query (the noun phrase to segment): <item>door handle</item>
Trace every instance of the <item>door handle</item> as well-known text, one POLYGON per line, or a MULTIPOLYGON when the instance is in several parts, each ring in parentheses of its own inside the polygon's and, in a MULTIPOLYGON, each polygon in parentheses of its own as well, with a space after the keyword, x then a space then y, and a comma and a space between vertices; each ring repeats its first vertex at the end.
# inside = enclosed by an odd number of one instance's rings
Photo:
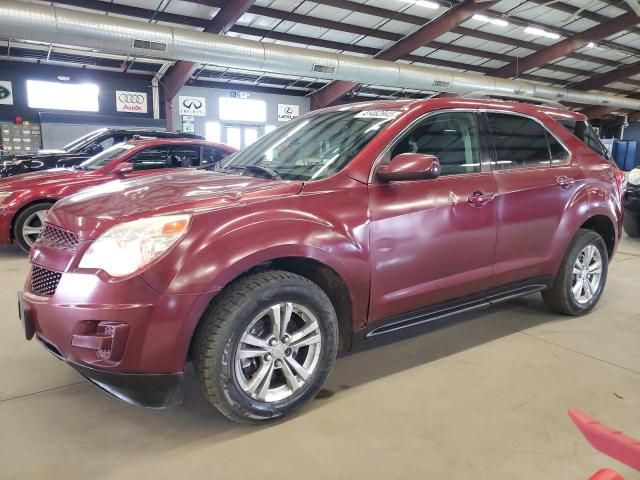
POLYGON ((575 179, 563 175, 556 178, 556 185, 557 185, 563 188, 567 188, 575 183, 575 179))
POLYGON ((476 191, 468 197, 468 203, 473 207, 482 207, 493 200, 495 198, 495 194, 491 193, 485 193, 481 191, 476 191))

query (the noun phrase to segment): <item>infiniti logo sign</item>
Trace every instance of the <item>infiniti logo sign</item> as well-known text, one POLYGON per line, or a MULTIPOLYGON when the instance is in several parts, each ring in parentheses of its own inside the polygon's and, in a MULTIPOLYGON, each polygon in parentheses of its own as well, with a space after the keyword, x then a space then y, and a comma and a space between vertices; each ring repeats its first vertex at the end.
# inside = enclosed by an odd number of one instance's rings
POLYGON ((178 102, 179 110, 179 115, 184 116, 206 116, 206 100, 204 97, 184 96, 179 96, 178 102))
POLYGON ((185 108, 192 109, 199 109, 204 105, 200 101, 196 99, 189 98, 183 101, 183 105, 185 108))

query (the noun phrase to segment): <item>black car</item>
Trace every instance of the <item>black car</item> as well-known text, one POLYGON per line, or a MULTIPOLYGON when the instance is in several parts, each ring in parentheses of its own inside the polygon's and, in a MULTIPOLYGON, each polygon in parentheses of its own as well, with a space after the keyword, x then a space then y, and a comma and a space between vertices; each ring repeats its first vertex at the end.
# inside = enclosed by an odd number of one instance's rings
POLYGON ((629 236, 636 237, 640 237, 640 167, 630 172, 628 181, 623 198, 624 212, 624 229, 629 236))
POLYGON ((178 132, 157 131, 136 129, 122 129, 104 128, 92 132, 77 139, 65 146, 60 150, 42 150, 33 154, 13 155, 1 156, 0 161, 0 178, 47 169, 78 165, 89 158, 118 143, 126 142, 134 136, 160 138, 177 138, 204 139, 197 135, 178 132))

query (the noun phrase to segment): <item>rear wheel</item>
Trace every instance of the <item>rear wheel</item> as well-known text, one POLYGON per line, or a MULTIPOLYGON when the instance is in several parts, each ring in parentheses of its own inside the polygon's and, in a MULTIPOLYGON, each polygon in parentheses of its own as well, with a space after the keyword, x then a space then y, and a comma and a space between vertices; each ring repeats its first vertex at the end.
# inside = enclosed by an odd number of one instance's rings
POLYGON ((552 310, 566 315, 577 316, 587 313, 594 308, 601 296, 605 286, 608 270, 608 252, 604 241, 600 235, 590 230, 580 229, 574 238, 568 250, 558 273, 551 287, 542 293, 544 301, 552 310))
POLYGON ((44 227, 46 216, 53 203, 45 202, 41 202, 33 205, 23 210, 16 218, 14 225, 14 237, 17 244, 27 253, 35 242, 44 227))
POLYGON ((212 306, 200 325, 194 340, 194 363, 197 375, 205 396, 219 411, 232 420, 243 423, 261 423, 291 414, 316 395, 326 379, 332 367, 337 353, 338 329, 335 311, 328 297, 316 284, 301 276, 282 271, 271 271, 248 276, 231 285, 212 306))

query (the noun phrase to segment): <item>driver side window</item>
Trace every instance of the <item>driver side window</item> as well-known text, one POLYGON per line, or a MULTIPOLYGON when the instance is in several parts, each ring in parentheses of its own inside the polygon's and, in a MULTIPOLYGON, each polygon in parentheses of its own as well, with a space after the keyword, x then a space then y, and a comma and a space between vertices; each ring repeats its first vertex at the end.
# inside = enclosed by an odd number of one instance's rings
POLYGON ((435 155, 439 160, 441 168, 441 175, 452 175, 481 172, 481 154, 478 130, 475 113, 469 112, 452 112, 432 115, 419 123, 409 132, 402 137, 392 150, 391 159, 402 153, 415 153, 435 155))
POLYGON ((166 168, 169 156, 170 146, 159 146, 157 147, 150 147, 143 150, 132 157, 129 161, 133 166, 134 171, 166 168))

